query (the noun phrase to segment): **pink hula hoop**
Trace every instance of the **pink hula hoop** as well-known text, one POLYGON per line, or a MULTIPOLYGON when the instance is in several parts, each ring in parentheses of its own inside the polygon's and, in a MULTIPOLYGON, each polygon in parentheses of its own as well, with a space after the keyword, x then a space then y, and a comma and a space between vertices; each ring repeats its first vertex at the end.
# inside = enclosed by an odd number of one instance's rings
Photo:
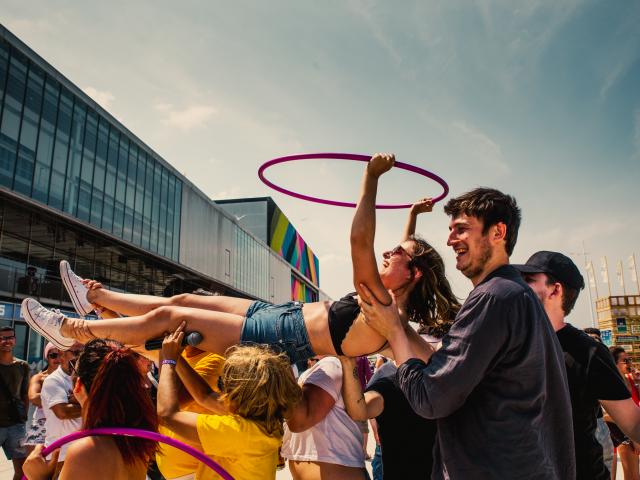
MULTIPOLYGON (((189 454, 213 470, 226 480, 233 480, 233 478, 226 470, 213 460, 194 448, 179 441, 158 433, 139 429, 111 427, 113 428, 100 428, 88 430, 83 430, 72 433, 57 440, 47 447, 43 449, 42 454, 45 457, 58 448, 68 443, 84 437, 96 435, 127 436, 137 437, 164 443, 181 450, 189 454)), ((22 476, 22 480, 28 480, 26 476, 22 476)))
MULTIPOLYGON (((270 167, 277 164, 301 160, 332 159, 368 162, 372 156, 355 154, 341 153, 313 153, 311 154, 300 154, 281 157, 270 160, 261 165, 258 171, 258 176, 262 182, 271 188, 281 193, 300 199, 312 202, 328 205, 353 208, 357 205, 354 203, 338 201, 309 196, 292 191, 279 186, 270 181, 265 177, 264 172, 270 167)), ((446 197, 449 191, 448 184, 439 176, 431 172, 416 166, 400 162, 395 162, 395 167, 421 175, 430 179, 442 186, 443 191, 439 196, 432 198, 434 203, 439 201, 446 197)), ((409 208, 413 204, 382 204, 375 207, 378 209, 398 209, 409 208)))

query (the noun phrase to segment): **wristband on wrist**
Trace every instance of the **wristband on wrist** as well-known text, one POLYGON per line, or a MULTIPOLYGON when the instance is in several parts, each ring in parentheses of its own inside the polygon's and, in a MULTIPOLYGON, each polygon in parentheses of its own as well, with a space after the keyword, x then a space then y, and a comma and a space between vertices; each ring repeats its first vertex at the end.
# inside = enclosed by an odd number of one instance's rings
POLYGON ((177 365, 177 361, 172 359, 164 359, 161 361, 161 365, 171 365, 175 366, 177 365))

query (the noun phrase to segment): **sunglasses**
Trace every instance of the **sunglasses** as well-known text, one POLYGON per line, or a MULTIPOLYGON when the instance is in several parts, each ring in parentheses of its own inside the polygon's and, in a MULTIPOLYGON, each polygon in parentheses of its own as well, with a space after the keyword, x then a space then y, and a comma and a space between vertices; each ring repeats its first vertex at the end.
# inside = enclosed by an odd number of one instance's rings
POLYGON ((321 359, 317 358, 309 358, 309 361, 313 362, 317 362, 321 359))
POLYGON ((47 355, 47 358, 52 359, 57 359, 59 357, 59 353, 55 352, 52 352, 47 355))
POLYGON ((10 335, 12 336, 0 336, 0 341, 8 341, 15 340, 15 335, 10 335))
POLYGON ((383 253, 383 258, 387 259, 393 257, 391 256, 399 255, 403 255, 401 254, 407 255, 410 259, 414 260, 414 257, 410 254, 400 245, 399 245, 390 250, 383 253))

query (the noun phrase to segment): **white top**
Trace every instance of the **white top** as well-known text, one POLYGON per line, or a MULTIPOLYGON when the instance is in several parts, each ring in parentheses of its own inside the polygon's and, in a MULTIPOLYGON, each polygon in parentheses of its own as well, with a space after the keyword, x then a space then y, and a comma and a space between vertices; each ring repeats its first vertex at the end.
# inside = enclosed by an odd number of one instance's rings
MULTIPOLYGON (((49 445, 60 438, 81 429, 82 420, 79 418, 64 420, 59 419, 52 411, 51 407, 59 404, 68 403, 73 387, 71 376, 67 375, 60 366, 56 370, 45 378, 41 391, 41 399, 44 413, 46 417, 45 430, 46 430, 45 445, 49 445)), ((61 448, 58 460, 60 462, 64 460, 68 443, 61 448)))
POLYGON ((334 357, 325 357, 303 373, 299 379, 300 385, 311 384, 318 386, 331 395, 335 401, 334 405, 325 418, 311 428, 301 433, 291 433, 286 424, 281 455, 289 460, 308 461, 318 461, 328 463, 360 468, 364 466, 363 436, 358 426, 348 415, 345 408, 341 392, 342 378, 342 369, 340 361, 334 357))

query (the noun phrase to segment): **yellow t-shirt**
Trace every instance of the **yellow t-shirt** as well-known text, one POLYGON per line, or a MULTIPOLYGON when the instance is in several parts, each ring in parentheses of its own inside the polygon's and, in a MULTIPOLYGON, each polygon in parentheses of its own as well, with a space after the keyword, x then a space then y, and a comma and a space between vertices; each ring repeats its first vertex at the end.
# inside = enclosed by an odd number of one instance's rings
MULTIPOLYGON (((160 444, 160 449, 156 456, 156 462, 161 473, 168 480, 189 474, 194 473, 198 467, 199 463, 194 457, 180 450, 165 444, 160 444)), ((183 351, 183 357, 189 364, 206 382, 214 391, 219 391, 217 385, 218 379, 222 371, 224 361, 224 357, 212 353, 204 352, 188 358, 183 351)), ((162 434, 174 439, 178 440, 200 450, 200 445, 190 442, 179 436, 164 426, 160 426, 158 431, 162 434)), ((209 412, 194 401, 183 410, 196 413, 205 413, 209 412)))
MULTIPOLYGON (((235 480, 262 480, 275 479, 276 468, 278 460, 278 451, 283 439, 279 436, 269 436, 254 422, 237 415, 212 415, 200 414, 197 419, 197 430, 204 453, 220 464, 235 480)), ((196 473, 196 480, 212 480, 222 478, 207 466, 200 464, 196 473)))

